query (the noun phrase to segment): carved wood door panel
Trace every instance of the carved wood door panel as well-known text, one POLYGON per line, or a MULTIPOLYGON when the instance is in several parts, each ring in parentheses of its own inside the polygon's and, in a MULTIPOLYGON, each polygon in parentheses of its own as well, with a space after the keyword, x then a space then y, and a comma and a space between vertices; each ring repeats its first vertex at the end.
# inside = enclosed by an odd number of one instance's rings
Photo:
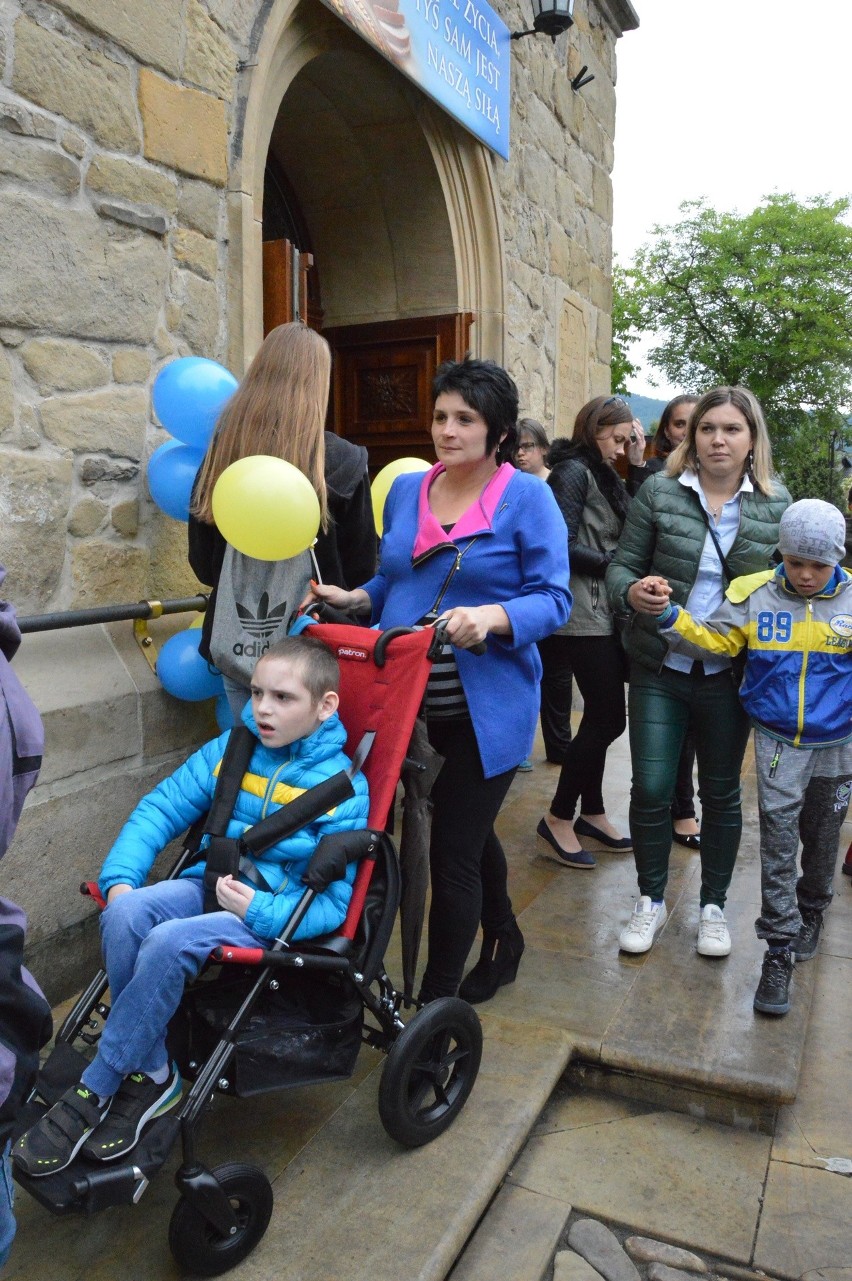
POLYGON ((371 475, 398 457, 415 456, 434 462, 430 433, 432 411, 431 382, 438 365, 447 359, 461 359, 468 348, 472 312, 389 322, 330 328, 323 331, 333 350, 331 429, 368 449, 371 475))

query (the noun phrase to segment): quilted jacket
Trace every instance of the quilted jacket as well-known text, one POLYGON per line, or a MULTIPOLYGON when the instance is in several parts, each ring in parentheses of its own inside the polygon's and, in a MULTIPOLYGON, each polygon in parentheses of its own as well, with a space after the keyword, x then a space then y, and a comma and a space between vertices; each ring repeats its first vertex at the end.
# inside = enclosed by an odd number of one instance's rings
MULTIPOLYGON (((634 497, 614 559, 607 572, 606 585, 612 608, 632 613, 625 596, 632 583, 650 573, 662 575, 672 587, 672 602, 684 606, 693 586, 708 530, 697 494, 678 479, 658 472, 645 482, 634 497)), ((774 495, 766 496, 758 491, 742 493, 739 530, 733 545, 726 557, 733 578, 767 569, 777 545, 779 519, 791 500, 785 488, 776 482, 774 495)), ((629 658, 657 672, 668 650, 653 617, 633 613, 628 634, 629 658)))
MULTIPOLYGON (((104 896, 112 885, 128 884, 135 888, 143 885, 158 853, 210 808, 218 771, 228 739, 228 732, 202 746, 188 761, 140 801, 121 831, 102 868, 98 886, 104 896)), ((245 776, 226 835, 237 838, 273 810, 350 765, 343 751, 347 734, 336 712, 309 736, 282 748, 268 748, 258 741, 245 776)), ((320 838, 332 832, 362 829, 368 821, 367 779, 359 772, 353 780, 355 795, 255 859, 256 867, 274 892, 256 890, 245 918, 246 926, 261 939, 274 939, 281 931, 305 890, 301 877, 320 838)), ((333 882, 328 890, 316 897, 294 937, 311 937, 335 930, 344 920, 350 899, 356 865, 349 865, 346 879, 333 882)), ((203 860, 183 871, 182 876, 203 877, 203 860)), ((257 733, 249 703, 242 714, 244 723, 257 733)))

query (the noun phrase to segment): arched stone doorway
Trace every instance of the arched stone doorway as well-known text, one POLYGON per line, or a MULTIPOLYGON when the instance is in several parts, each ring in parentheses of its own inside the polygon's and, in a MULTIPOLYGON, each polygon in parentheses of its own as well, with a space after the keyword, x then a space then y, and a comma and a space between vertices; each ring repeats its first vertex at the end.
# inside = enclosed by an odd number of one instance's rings
MULTIPOLYGON (((457 354, 459 343, 499 360, 503 356, 505 277, 498 199, 490 154, 322 6, 276 0, 269 12, 249 77, 231 195, 232 272, 230 293, 231 357, 235 368, 244 367, 263 335, 263 192, 268 162, 282 175, 302 237, 315 259, 320 326, 337 350, 370 336, 367 326, 416 342, 443 317, 443 337, 432 342, 443 356, 457 354)), ((342 410, 343 385, 336 376, 337 428, 351 427, 351 407, 342 410)))

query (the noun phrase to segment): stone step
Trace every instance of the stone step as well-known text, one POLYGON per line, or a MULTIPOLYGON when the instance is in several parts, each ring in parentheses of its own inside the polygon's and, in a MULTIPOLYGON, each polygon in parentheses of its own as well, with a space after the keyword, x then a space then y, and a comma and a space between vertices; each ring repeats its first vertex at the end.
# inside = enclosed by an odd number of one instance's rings
POLYGON ((560 1198, 544 1196, 514 1185, 504 1183, 448 1277, 448 1281, 492 1281, 496 1278, 509 1278, 513 1281, 541 1281, 548 1275, 554 1254, 571 1212, 571 1206, 560 1198))

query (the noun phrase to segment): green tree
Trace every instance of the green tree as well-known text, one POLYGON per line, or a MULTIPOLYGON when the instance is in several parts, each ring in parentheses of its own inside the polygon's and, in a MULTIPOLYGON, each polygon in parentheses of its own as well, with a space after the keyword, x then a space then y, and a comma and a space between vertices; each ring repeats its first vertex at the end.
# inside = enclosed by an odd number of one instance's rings
POLYGON ((749 214, 717 212, 702 200, 681 204, 682 220, 673 226, 653 228, 653 240, 638 251, 622 287, 630 291, 629 311, 637 327, 658 337, 648 359, 672 383, 697 392, 717 384, 743 384, 759 397, 769 422, 776 462, 794 496, 816 495, 837 499, 839 491, 831 471, 832 436, 848 439, 848 424, 843 410, 852 400, 852 229, 845 220, 851 200, 817 197, 801 203, 788 194, 769 195, 749 214))
POLYGON ((612 394, 628 394, 627 381, 638 373, 638 367, 628 359, 628 348, 639 336, 640 320, 633 300, 632 287, 624 269, 616 263, 613 267, 611 386, 612 394))

